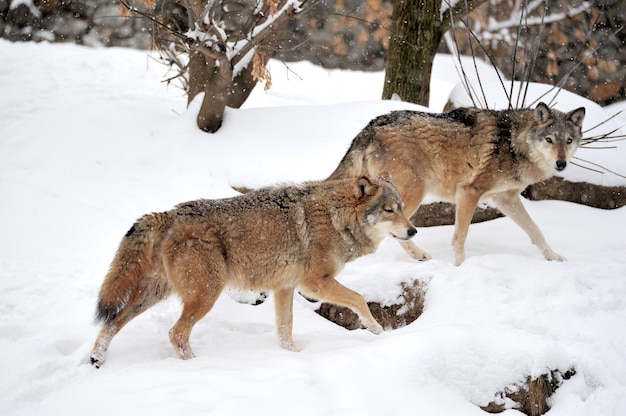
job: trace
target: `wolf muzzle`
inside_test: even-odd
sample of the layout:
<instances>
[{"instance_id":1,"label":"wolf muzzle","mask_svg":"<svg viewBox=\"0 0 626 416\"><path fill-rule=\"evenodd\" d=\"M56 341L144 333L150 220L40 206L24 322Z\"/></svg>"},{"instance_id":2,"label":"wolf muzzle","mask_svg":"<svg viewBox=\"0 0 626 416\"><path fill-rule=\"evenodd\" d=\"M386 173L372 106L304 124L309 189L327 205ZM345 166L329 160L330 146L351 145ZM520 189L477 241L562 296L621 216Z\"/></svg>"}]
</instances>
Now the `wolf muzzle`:
<instances>
[{"instance_id":1,"label":"wolf muzzle","mask_svg":"<svg viewBox=\"0 0 626 416\"><path fill-rule=\"evenodd\" d=\"M412 228L408 228L406 231L406 235L404 236L399 236L395 234L392 233L391 235L395 238L399 240L406 241L410 239L417 234L417 229L413 227Z\"/></svg>"}]
</instances>

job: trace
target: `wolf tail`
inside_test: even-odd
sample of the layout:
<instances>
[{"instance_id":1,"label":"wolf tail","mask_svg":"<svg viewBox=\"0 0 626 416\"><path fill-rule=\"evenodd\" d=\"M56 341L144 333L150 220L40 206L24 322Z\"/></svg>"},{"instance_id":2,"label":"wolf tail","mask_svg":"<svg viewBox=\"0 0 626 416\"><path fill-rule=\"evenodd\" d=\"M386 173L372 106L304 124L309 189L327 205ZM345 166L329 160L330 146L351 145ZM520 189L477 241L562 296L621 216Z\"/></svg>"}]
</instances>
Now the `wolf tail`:
<instances>
[{"instance_id":1,"label":"wolf tail","mask_svg":"<svg viewBox=\"0 0 626 416\"><path fill-rule=\"evenodd\" d=\"M153 251L155 243L167 228L170 221L167 213L144 215L129 230L124 237L116 254L100 290L95 316L95 321L107 324L115 320L121 320L126 322L167 296L170 291L166 276L153 265Z\"/></svg>"}]
</instances>

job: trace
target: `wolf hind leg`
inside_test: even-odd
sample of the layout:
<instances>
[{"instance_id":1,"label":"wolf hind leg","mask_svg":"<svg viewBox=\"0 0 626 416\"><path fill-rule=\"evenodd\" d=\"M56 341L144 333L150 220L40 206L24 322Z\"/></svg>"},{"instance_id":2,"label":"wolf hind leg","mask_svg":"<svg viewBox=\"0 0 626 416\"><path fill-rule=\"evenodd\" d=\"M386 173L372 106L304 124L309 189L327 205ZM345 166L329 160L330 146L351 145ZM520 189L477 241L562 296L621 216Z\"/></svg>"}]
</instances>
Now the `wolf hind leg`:
<instances>
[{"instance_id":1,"label":"wolf hind leg","mask_svg":"<svg viewBox=\"0 0 626 416\"><path fill-rule=\"evenodd\" d=\"M143 285L141 289L134 287L127 300L118 312L102 319L106 321L98 335L90 356L91 364L97 368L101 367L104 363L106 353L113 338L122 328L132 320L160 301L168 297L171 292L171 288L163 276L155 272L150 279L145 277L140 281ZM106 309L102 304L101 299L98 307L101 312Z\"/></svg>"},{"instance_id":2,"label":"wolf hind leg","mask_svg":"<svg viewBox=\"0 0 626 416\"><path fill-rule=\"evenodd\" d=\"M195 357L189 343L190 334L193 326L211 310L221 291L213 292L197 292L191 296L187 296L183 301L183 311L179 319L169 332L169 338L174 348L178 358L185 360L190 359Z\"/></svg>"},{"instance_id":3,"label":"wolf hind leg","mask_svg":"<svg viewBox=\"0 0 626 416\"><path fill-rule=\"evenodd\" d=\"M103 326L99 333L90 355L90 362L94 367L99 368L104 364L105 360L105 356L108 349L111 341L114 336L118 333L121 327L110 323Z\"/></svg>"},{"instance_id":4,"label":"wolf hind leg","mask_svg":"<svg viewBox=\"0 0 626 416\"><path fill-rule=\"evenodd\" d=\"M324 277L313 279L304 279L300 287L301 292L305 295L320 300L324 300L337 305L347 307L354 311L359 317L364 326L371 332L375 334L380 334L384 331L382 326L375 320L364 298L359 294L342 285L332 277Z\"/></svg>"},{"instance_id":5,"label":"wolf hind leg","mask_svg":"<svg viewBox=\"0 0 626 416\"><path fill-rule=\"evenodd\" d=\"M505 215L513 220L530 238L533 244L537 246L541 251L545 259L552 261L564 261L567 259L554 251L548 244L538 226L532 219L523 205L518 191L507 191L492 196L492 200L500 211Z\"/></svg>"},{"instance_id":6,"label":"wolf hind leg","mask_svg":"<svg viewBox=\"0 0 626 416\"><path fill-rule=\"evenodd\" d=\"M207 260L204 254L191 249L179 254L177 258L178 262L174 263L169 270L175 283L176 291L182 299L183 309L181 316L169 332L169 338L178 357L185 360L195 357L189 343L190 334L194 325L206 315L212 308L225 286L225 278L226 272L224 263L214 258Z\"/></svg>"},{"instance_id":7,"label":"wolf hind leg","mask_svg":"<svg viewBox=\"0 0 626 416\"><path fill-rule=\"evenodd\" d=\"M104 324L99 333L92 349L90 356L90 362L94 367L99 368L104 364L106 353L113 338L124 326L134 318L147 309L147 307L140 310L137 308L134 313L129 313L127 309L122 310L117 316L110 321Z\"/></svg>"}]
</instances>

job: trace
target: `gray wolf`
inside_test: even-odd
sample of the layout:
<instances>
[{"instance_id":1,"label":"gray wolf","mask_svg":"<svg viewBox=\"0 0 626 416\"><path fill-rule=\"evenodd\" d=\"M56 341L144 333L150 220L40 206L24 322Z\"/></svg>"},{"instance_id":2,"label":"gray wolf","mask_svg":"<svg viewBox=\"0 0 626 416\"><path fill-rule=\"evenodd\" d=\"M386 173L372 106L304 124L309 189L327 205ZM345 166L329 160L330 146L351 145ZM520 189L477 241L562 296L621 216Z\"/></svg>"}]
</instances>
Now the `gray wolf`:
<instances>
[{"instance_id":1,"label":"gray wolf","mask_svg":"<svg viewBox=\"0 0 626 416\"><path fill-rule=\"evenodd\" d=\"M292 311L294 291L297 287L305 297L326 301L350 308L356 312L367 329L378 335L383 329L373 317L364 299L358 294L340 284L334 278L348 261L372 252L386 236L408 241L417 231L403 213L403 201L394 186L385 180L362 177L335 181L313 182L296 186L281 186L266 188L232 198L217 200L199 200L180 204L170 211L145 215L134 224L123 238L100 290L95 319L104 323L91 353L91 361L97 368L104 363L105 354L113 337L131 320L172 293L178 294L182 301L182 314L169 333L170 340L179 358L188 359L195 356L188 342L193 326L210 311L221 292L226 288L256 291L274 291L277 333L283 348L296 350L292 337Z\"/></svg>"},{"instance_id":2,"label":"gray wolf","mask_svg":"<svg viewBox=\"0 0 626 416\"><path fill-rule=\"evenodd\" d=\"M501 212L510 218L523 229L548 260L564 261L564 257L554 252L523 206L519 195L528 185L550 178L555 172L564 170L581 142L581 130L585 112L584 106L566 114L550 108L542 102L533 109L522 109L495 111L472 108L459 108L446 113L435 114L412 111L397 111L375 118L357 136L329 180L365 175L374 176L383 171L387 172L405 201L405 212L410 219L427 193L456 204L453 244L456 265L460 265L465 259L465 242L472 217L479 201L484 198L490 198ZM430 256L410 241L400 242L407 253L418 260L428 260Z\"/></svg>"}]
</instances>

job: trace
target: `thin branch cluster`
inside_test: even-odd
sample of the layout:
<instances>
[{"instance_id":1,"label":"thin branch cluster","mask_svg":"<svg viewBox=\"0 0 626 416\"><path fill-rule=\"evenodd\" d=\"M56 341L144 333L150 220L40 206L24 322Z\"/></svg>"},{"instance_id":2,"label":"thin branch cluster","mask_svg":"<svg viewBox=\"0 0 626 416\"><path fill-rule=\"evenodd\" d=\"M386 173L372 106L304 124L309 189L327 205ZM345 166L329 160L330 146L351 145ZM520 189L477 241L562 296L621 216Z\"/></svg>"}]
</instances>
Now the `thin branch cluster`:
<instances>
[{"instance_id":1,"label":"thin branch cluster","mask_svg":"<svg viewBox=\"0 0 626 416\"><path fill-rule=\"evenodd\" d=\"M184 0L186 18L182 25L178 22L169 22L163 10L159 12L155 10L156 5L155 0L120 0L121 15L128 16L137 15L152 21L155 28L154 43L160 54L160 61L169 66L174 75L165 78L167 83L177 80L183 89L189 89L189 56L193 53L201 53L207 57L207 62L213 62L216 67L225 65L230 66L233 80L249 65L253 65L252 74L255 80L264 83L267 90L271 85L271 76L266 67L271 51L268 45L275 33L274 29L284 21L302 10L305 0L254 0L248 3L228 0Z\"/></svg>"}]
</instances>

